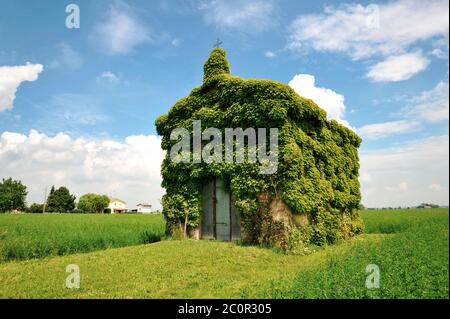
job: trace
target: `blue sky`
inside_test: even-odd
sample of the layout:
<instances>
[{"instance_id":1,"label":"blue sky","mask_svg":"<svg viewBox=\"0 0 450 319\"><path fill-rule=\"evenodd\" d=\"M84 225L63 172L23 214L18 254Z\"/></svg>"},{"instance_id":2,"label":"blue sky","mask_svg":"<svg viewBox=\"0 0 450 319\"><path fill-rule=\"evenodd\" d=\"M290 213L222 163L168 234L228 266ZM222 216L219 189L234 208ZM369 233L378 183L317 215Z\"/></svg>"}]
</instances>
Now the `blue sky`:
<instances>
[{"instance_id":1,"label":"blue sky","mask_svg":"<svg viewBox=\"0 0 450 319\"><path fill-rule=\"evenodd\" d=\"M12 176L24 180L30 189L28 202L41 201L46 184L68 185L78 196L88 191L102 192L125 199L131 207L139 202L150 202L157 207L163 191L160 187L159 164L162 156L154 124L155 119L202 81L202 65L217 38L222 39L233 74L248 78L268 78L288 83L300 94L313 99L328 112L330 118L335 118L359 133L364 141L360 150L363 202L370 206L414 205L426 200L448 205L448 1L363 1L359 3L273 0L193 1L43 1L31 0L26 2L0 0L0 177ZM66 5L75 3L80 9L80 28L66 28Z\"/></svg>"}]
</instances>

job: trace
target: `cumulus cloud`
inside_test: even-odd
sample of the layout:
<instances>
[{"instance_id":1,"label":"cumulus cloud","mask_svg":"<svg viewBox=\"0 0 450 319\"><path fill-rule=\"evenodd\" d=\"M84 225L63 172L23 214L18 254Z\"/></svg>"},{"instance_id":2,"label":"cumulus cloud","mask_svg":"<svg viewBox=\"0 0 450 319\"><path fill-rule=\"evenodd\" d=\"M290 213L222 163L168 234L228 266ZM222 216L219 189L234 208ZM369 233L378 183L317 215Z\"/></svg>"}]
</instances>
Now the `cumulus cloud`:
<instances>
[{"instance_id":1,"label":"cumulus cloud","mask_svg":"<svg viewBox=\"0 0 450 319\"><path fill-rule=\"evenodd\" d=\"M16 66L0 66L0 112L13 107L13 103L15 99L17 90L21 83L25 81L36 81L39 75L44 69L43 65L39 64L35 64L27 63L26 65Z\"/></svg>"},{"instance_id":2,"label":"cumulus cloud","mask_svg":"<svg viewBox=\"0 0 450 319\"><path fill-rule=\"evenodd\" d=\"M449 150L448 146L449 140L448 135L441 135L413 141L397 146L360 152L360 175L365 178L360 178L362 195L362 202L368 207L403 206L417 205L423 202L430 202L448 206L449 200Z\"/></svg>"},{"instance_id":3,"label":"cumulus cloud","mask_svg":"<svg viewBox=\"0 0 450 319\"><path fill-rule=\"evenodd\" d=\"M315 82L315 78L313 75L305 74L298 74L293 77L289 84L299 95L313 100L318 105L327 112L327 117L330 119L334 119L350 128L349 123L343 119L345 111L344 96L333 91L333 90L316 86Z\"/></svg>"},{"instance_id":4,"label":"cumulus cloud","mask_svg":"<svg viewBox=\"0 0 450 319\"><path fill-rule=\"evenodd\" d=\"M106 18L95 26L94 29L92 38L95 45L99 45L102 51L109 55L124 54L132 52L136 46L153 41L149 27L144 23L141 20L135 12L132 7L120 1L116 1L109 9Z\"/></svg>"},{"instance_id":5,"label":"cumulus cloud","mask_svg":"<svg viewBox=\"0 0 450 319\"><path fill-rule=\"evenodd\" d=\"M48 67L53 69L60 68L71 70L78 69L83 64L83 60L80 54L72 48L72 46L66 43L61 43L57 46L59 53L55 59L49 63Z\"/></svg>"},{"instance_id":6,"label":"cumulus cloud","mask_svg":"<svg viewBox=\"0 0 450 319\"><path fill-rule=\"evenodd\" d=\"M44 188L53 184L57 186L65 185L79 197L84 193L93 192L116 196L126 201L130 209L140 202L149 202L156 208L160 207L159 200L164 192L160 185L161 181L160 167L164 154L160 147L160 138L154 135L135 135L126 137L124 141L119 141L108 139L101 140L90 138L74 138L64 133L59 133L51 137L31 129L28 135L11 132L3 132L0 136L0 177L11 177L22 180L29 188L28 202L43 202Z\"/></svg>"},{"instance_id":7,"label":"cumulus cloud","mask_svg":"<svg viewBox=\"0 0 450 319\"><path fill-rule=\"evenodd\" d=\"M310 47L319 51L342 52L355 59L367 58L376 55L395 55L407 51L411 45L421 41L439 37L444 38L448 36L449 24L448 14L449 4L447 0L422 1L418 0L401 0L378 5L345 4L338 7L327 6L322 14L310 14L298 16L289 28L290 34L288 47L292 49L301 49Z\"/></svg>"},{"instance_id":8,"label":"cumulus cloud","mask_svg":"<svg viewBox=\"0 0 450 319\"><path fill-rule=\"evenodd\" d=\"M378 139L393 135L400 134L410 133L416 131L420 129L420 124L418 121L401 120L397 121L393 121L366 125L356 130L362 137L370 139Z\"/></svg>"},{"instance_id":9,"label":"cumulus cloud","mask_svg":"<svg viewBox=\"0 0 450 319\"><path fill-rule=\"evenodd\" d=\"M254 0L246 1L242 0L222 1L212 0L214 1L202 2L199 9L204 12L203 16L204 20L207 24L212 24L222 29L229 29L238 30L245 33L248 32L256 32L266 30L273 26L274 20L274 7L271 1Z\"/></svg>"},{"instance_id":10,"label":"cumulus cloud","mask_svg":"<svg viewBox=\"0 0 450 319\"><path fill-rule=\"evenodd\" d=\"M426 69L431 62L419 52L415 53L411 53L395 56L388 57L387 59L370 67L366 76L376 82L383 82L392 81L394 82L406 80L410 78L414 75Z\"/></svg>"},{"instance_id":11,"label":"cumulus cloud","mask_svg":"<svg viewBox=\"0 0 450 319\"><path fill-rule=\"evenodd\" d=\"M326 6L322 14L307 14L298 16L289 27L289 35L287 48L294 51L305 51L311 49L327 52L337 52L345 54L355 60L377 57L384 57L384 61L370 67L366 76L376 81L400 81L405 80L428 67L429 61L419 53L408 53L416 43L430 40L435 43L432 55L442 58L445 54L442 48L442 43L448 42L449 26L448 12L449 4L447 0L422 1L418 0L400 0L377 5L345 4L337 7L331 6Z\"/></svg>"}]
</instances>

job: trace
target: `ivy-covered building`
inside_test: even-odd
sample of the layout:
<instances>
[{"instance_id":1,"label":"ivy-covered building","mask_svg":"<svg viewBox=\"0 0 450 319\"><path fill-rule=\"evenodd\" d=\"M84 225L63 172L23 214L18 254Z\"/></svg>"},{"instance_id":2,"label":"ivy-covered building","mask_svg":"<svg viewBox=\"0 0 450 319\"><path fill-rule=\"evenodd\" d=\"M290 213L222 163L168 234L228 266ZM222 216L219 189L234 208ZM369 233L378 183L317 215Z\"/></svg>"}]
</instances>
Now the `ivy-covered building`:
<instances>
[{"instance_id":1,"label":"ivy-covered building","mask_svg":"<svg viewBox=\"0 0 450 319\"><path fill-rule=\"evenodd\" d=\"M229 240L239 239L253 244L275 245L288 249L294 242L324 244L347 238L363 231L363 224L356 210L360 202L359 167L358 150L361 140L353 131L326 117L326 112L311 100L301 97L289 86L272 80L246 79L230 75L230 69L224 49L215 48L205 62L203 84L193 89L189 95L176 102L165 115L160 116L156 121L157 133L162 136L162 148L168 152L161 168L163 179L162 186L167 190L162 202L169 235L184 234L195 238ZM261 163L217 163L195 162L194 147L190 148L190 161L174 162L170 156L170 150L180 139L171 140L172 131L177 128L186 129L193 136L193 121L201 121L201 130L212 127L223 131L227 128L278 128L278 157L277 170L272 174L260 174Z\"/></svg>"}]
</instances>

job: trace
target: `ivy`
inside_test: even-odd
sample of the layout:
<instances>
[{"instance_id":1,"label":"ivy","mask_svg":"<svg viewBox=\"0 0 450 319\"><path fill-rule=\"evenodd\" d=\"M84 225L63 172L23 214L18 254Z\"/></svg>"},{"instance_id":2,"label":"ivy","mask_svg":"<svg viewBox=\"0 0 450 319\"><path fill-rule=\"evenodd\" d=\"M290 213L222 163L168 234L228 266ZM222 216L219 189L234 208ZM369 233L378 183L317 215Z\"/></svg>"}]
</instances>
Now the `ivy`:
<instances>
[{"instance_id":1,"label":"ivy","mask_svg":"<svg viewBox=\"0 0 450 319\"><path fill-rule=\"evenodd\" d=\"M361 232L364 227L356 211L360 202L359 167L358 150L361 140L354 132L333 120L327 120L325 111L311 100L299 96L287 85L272 80L246 79L230 75L230 69L224 49L215 48L204 64L204 77L202 85L193 89L188 96L177 101L166 114L160 116L156 121L157 133L162 136L162 147L168 153L162 165L163 187L167 188L162 202L168 233L183 228L185 223L189 231L198 228L201 212L201 188L207 180L220 176L226 180L236 200L236 205L242 216L242 221L250 242L271 245L280 240L280 225L271 220L267 205L259 196L267 193L269 200L279 194L293 214L306 214L310 222L311 235L307 242L321 245L350 237ZM176 141L169 140L172 129L183 127L193 133L192 124L193 120L202 120L202 128L215 127L220 129L240 127L244 129L251 127L279 128L279 160L277 173L269 175L259 174L259 163L236 164L232 163L174 163L169 159L170 148ZM289 238L305 237L294 235L291 229L288 233ZM289 240L289 250L293 245Z\"/></svg>"}]
</instances>

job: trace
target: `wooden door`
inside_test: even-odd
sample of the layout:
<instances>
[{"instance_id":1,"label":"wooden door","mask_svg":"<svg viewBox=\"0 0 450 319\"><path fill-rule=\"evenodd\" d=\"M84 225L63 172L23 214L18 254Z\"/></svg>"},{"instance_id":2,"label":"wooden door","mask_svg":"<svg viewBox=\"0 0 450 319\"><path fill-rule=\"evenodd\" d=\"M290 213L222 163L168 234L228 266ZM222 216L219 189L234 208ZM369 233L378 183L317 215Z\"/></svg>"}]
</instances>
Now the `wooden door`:
<instances>
[{"instance_id":1,"label":"wooden door","mask_svg":"<svg viewBox=\"0 0 450 319\"><path fill-rule=\"evenodd\" d=\"M228 241L240 238L240 216L234 204L234 198L230 193L225 186L223 179L219 178L216 178L205 184L202 190L202 213L200 227L201 239L215 239L224 241Z\"/></svg>"}]
</instances>

